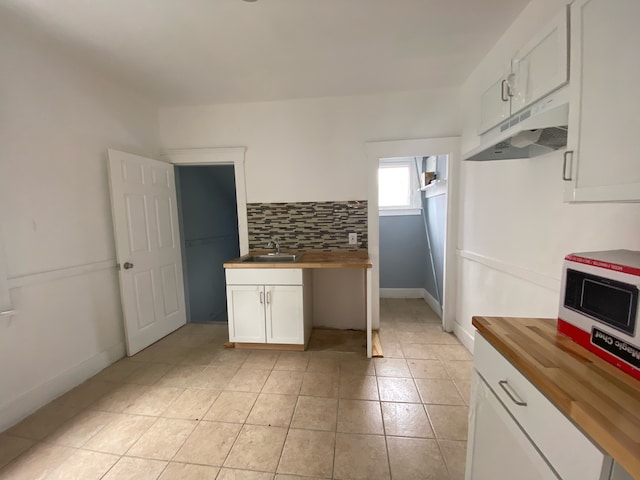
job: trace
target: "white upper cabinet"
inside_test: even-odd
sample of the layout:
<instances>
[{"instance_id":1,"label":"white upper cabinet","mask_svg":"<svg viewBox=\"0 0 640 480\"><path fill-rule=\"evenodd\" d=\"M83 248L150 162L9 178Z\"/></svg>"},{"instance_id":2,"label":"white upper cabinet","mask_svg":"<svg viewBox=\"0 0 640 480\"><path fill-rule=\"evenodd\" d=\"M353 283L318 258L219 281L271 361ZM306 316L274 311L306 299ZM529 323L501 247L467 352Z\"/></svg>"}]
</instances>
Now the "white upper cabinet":
<instances>
[{"instance_id":1,"label":"white upper cabinet","mask_svg":"<svg viewBox=\"0 0 640 480\"><path fill-rule=\"evenodd\" d=\"M637 51L640 41L640 29L637 24L640 17L640 0L576 0L571 7L571 88L568 143L564 163L563 178L566 182L565 201L640 201L640 144L637 137L640 126L638 107L640 103L640 56Z\"/></svg>"},{"instance_id":2,"label":"white upper cabinet","mask_svg":"<svg viewBox=\"0 0 640 480\"><path fill-rule=\"evenodd\" d=\"M531 104L567 83L569 71L568 64L568 34L566 9L563 10L541 31L517 52L503 72L497 72L498 79L485 90L481 96L480 119L479 134L484 133Z\"/></svg>"},{"instance_id":3,"label":"white upper cabinet","mask_svg":"<svg viewBox=\"0 0 640 480\"><path fill-rule=\"evenodd\" d=\"M511 113L514 114L568 82L569 69L568 58L568 42L567 13L564 8L553 20L526 45L518 51L511 65L512 76L511 87Z\"/></svg>"},{"instance_id":4,"label":"white upper cabinet","mask_svg":"<svg viewBox=\"0 0 640 480\"><path fill-rule=\"evenodd\" d=\"M481 107L480 112L481 116L479 133L485 132L509 117L511 110L511 94L509 86L509 73L504 73L499 79L483 92L481 96Z\"/></svg>"}]
</instances>

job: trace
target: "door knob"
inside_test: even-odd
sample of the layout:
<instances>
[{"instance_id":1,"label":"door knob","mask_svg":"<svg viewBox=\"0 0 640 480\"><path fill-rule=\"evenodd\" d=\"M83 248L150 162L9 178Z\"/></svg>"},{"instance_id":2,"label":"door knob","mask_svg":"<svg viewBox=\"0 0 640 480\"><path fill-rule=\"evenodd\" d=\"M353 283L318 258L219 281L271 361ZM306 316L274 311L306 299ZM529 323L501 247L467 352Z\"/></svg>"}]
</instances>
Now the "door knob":
<instances>
[{"instance_id":1,"label":"door knob","mask_svg":"<svg viewBox=\"0 0 640 480\"><path fill-rule=\"evenodd\" d=\"M125 262L123 266L125 270L128 269L130 269L134 267L134 265L133 264L129 262Z\"/></svg>"}]
</instances>

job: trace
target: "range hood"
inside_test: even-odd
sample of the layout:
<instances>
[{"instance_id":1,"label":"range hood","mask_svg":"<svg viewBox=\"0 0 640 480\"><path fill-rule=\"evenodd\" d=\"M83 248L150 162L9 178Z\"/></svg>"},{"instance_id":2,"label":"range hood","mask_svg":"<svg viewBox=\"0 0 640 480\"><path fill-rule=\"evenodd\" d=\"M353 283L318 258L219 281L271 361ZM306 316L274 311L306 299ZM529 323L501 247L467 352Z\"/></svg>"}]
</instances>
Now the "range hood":
<instances>
[{"instance_id":1,"label":"range hood","mask_svg":"<svg viewBox=\"0 0 640 480\"><path fill-rule=\"evenodd\" d=\"M481 136L481 145L463 154L463 160L476 161L499 160L529 158L548 153L566 147L567 138L569 105L568 100L569 94L568 85L545 97L501 123Z\"/></svg>"}]
</instances>

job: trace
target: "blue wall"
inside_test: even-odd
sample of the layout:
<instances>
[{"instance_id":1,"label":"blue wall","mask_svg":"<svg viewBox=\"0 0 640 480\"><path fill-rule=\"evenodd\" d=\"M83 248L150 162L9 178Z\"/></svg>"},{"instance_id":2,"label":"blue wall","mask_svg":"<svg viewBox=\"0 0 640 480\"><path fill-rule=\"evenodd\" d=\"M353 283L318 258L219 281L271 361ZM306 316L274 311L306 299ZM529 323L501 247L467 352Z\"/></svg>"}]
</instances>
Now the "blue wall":
<instances>
[{"instance_id":1,"label":"blue wall","mask_svg":"<svg viewBox=\"0 0 640 480\"><path fill-rule=\"evenodd\" d=\"M440 298L440 304L443 290L444 249L444 239L446 214L446 202L447 196L444 194L425 199L423 204L426 212L433 258L436 274L438 289L437 293L433 281L433 276L430 271L428 283L425 287L430 294L436 299Z\"/></svg>"},{"instance_id":2,"label":"blue wall","mask_svg":"<svg viewBox=\"0 0 640 480\"><path fill-rule=\"evenodd\" d=\"M441 302L443 286L446 208L447 198L446 194L425 198L423 193L422 198L422 215L392 216L380 216L380 288L425 288L433 298ZM447 156L439 155L436 161L437 178L447 178ZM425 220L428 226L436 278L434 279L425 228ZM426 156L421 165L424 171L426 163Z\"/></svg>"},{"instance_id":3,"label":"blue wall","mask_svg":"<svg viewBox=\"0 0 640 480\"><path fill-rule=\"evenodd\" d=\"M234 166L220 165L222 166L200 166L178 167L176 172L181 218L182 245L189 322L226 321L226 290L223 263L239 256L238 226Z\"/></svg>"},{"instance_id":4,"label":"blue wall","mask_svg":"<svg viewBox=\"0 0 640 480\"><path fill-rule=\"evenodd\" d=\"M380 230L380 288L427 288L429 282L433 285L430 260L428 254L424 221L421 215L408 215L404 216L379 216Z\"/></svg>"},{"instance_id":5,"label":"blue wall","mask_svg":"<svg viewBox=\"0 0 640 480\"><path fill-rule=\"evenodd\" d=\"M423 193L423 214L425 214L427 223L429 229L430 241L437 282L438 291L436 291L432 272L430 275L426 286L425 287L432 296L442 304L444 264L445 230L447 194L425 198ZM439 179L447 179L447 155L438 155L436 162L436 177Z\"/></svg>"}]
</instances>

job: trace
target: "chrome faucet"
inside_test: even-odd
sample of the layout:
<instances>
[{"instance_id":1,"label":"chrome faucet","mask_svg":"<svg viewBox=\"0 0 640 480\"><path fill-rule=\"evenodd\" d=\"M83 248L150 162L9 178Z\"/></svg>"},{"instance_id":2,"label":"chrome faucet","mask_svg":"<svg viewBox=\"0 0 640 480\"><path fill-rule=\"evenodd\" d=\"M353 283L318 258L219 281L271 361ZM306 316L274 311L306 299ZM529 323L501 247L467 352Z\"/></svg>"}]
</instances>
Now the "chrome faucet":
<instances>
[{"instance_id":1,"label":"chrome faucet","mask_svg":"<svg viewBox=\"0 0 640 480\"><path fill-rule=\"evenodd\" d=\"M267 248L275 248L275 254L278 255L280 254L280 245L277 240L276 238L272 238L269 242L267 246Z\"/></svg>"}]
</instances>

